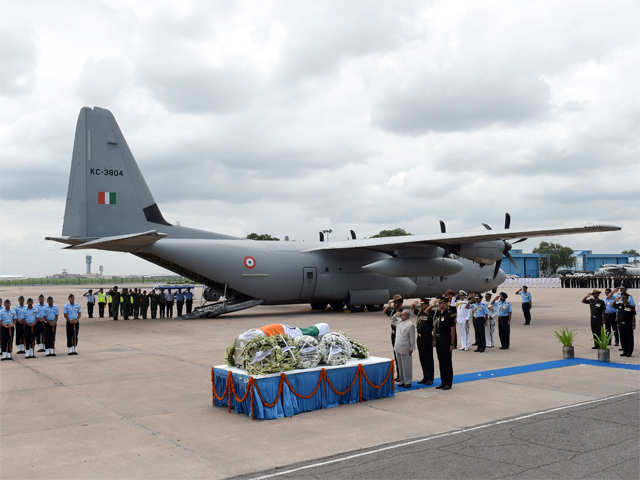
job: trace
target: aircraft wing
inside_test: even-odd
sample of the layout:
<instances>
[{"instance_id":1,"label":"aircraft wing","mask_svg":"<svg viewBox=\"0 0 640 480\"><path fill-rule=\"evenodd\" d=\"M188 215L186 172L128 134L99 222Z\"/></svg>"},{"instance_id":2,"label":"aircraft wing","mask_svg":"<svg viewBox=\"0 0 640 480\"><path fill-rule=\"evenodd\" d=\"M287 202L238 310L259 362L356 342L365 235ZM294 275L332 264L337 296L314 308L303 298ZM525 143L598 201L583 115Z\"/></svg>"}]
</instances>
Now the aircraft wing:
<instances>
[{"instance_id":1,"label":"aircraft wing","mask_svg":"<svg viewBox=\"0 0 640 480\"><path fill-rule=\"evenodd\" d=\"M490 230L470 233L454 234L445 233L432 235L417 235L363 239L332 242L318 245L313 248L306 250L306 252L326 251L333 251L349 249L367 249L390 252L403 247L436 246L456 246L487 241L521 238L543 237L561 235L614 231L621 230L621 227L609 225L589 225L580 227L546 228L523 230L510 229L498 230Z\"/></svg>"}]
</instances>

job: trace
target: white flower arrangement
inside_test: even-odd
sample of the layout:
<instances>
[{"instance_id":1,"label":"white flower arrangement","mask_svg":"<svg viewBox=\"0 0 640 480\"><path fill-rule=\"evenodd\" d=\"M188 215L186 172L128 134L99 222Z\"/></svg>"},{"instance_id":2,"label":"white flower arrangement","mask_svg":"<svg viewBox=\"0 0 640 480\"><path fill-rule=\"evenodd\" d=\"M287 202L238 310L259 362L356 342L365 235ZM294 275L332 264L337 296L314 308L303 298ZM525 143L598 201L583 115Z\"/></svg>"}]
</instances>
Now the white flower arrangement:
<instances>
[{"instance_id":1,"label":"white flower arrangement","mask_svg":"<svg viewBox=\"0 0 640 480\"><path fill-rule=\"evenodd\" d=\"M295 344L298 351L298 358L297 368L304 369L316 367L320 362L321 356L318 346L318 341L315 337L307 335L303 335L295 339Z\"/></svg>"},{"instance_id":2,"label":"white flower arrangement","mask_svg":"<svg viewBox=\"0 0 640 480\"><path fill-rule=\"evenodd\" d=\"M337 332L331 332L323 337L318 347L322 357L322 361L329 366L343 365L351 358L352 352L351 344L345 336Z\"/></svg>"}]
</instances>

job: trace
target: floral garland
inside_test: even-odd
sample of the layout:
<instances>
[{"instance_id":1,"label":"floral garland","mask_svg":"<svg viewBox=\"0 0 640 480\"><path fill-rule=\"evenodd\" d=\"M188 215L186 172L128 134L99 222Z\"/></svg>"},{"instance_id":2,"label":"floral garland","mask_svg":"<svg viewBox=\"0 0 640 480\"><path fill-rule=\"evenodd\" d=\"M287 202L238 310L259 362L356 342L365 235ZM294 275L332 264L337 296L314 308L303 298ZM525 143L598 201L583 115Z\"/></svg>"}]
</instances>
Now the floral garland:
<instances>
[{"instance_id":1,"label":"floral garland","mask_svg":"<svg viewBox=\"0 0 640 480\"><path fill-rule=\"evenodd\" d=\"M298 351L292 339L286 335L277 335L269 337L256 337L246 343L240 355L242 366L251 375L258 375L281 372L291 370L295 368L298 362Z\"/></svg>"},{"instance_id":2,"label":"floral garland","mask_svg":"<svg viewBox=\"0 0 640 480\"><path fill-rule=\"evenodd\" d=\"M299 356L297 367L302 369L313 368L319 364L321 360L321 355L318 346L318 341L315 337L307 335L303 335L295 339L295 344L298 350Z\"/></svg>"},{"instance_id":3,"label":"floral garland","mask_svg":"<svg viewBox=\"0 0 640 480\"><path fill-rule=\"evenodd\" d=\"M342 365L346 364L351 357L352 351L350 342L345 336L337 332L331 332L323 337L319 345L319 349L324 363L331 366Z\"/></svg>"}]
</instances>

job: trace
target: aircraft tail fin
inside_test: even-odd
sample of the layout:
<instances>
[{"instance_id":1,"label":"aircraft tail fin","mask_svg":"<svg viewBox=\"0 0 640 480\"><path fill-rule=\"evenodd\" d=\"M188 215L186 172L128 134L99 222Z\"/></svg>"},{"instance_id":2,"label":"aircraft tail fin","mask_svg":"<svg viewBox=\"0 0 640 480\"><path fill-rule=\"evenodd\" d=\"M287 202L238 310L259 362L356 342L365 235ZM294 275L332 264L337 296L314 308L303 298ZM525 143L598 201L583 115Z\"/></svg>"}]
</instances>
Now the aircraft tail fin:
<instances>
[{"instance_id":1,"label":"aircraft tail fin","mask_svg":"<svg viewBox=\"0 0 640 480\"><path fill-rule=\"evenodd\" d=\"M170 225L163 217L112 113L108 110L97 107L82 107L77 121L62 234L67 237L87 239L143 232Z\"/></svg>"}]
</instances>

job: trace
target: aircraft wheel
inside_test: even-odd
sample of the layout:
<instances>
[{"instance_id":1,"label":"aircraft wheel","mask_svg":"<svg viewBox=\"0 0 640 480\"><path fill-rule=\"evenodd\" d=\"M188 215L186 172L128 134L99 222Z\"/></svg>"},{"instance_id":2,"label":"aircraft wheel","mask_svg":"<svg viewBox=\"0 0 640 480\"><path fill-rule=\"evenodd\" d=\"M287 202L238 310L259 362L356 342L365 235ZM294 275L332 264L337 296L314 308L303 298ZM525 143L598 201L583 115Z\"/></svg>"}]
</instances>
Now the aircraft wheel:
<instances>
[{"instance_id":1,"label":"aircraft wheel","mask_svg":"<svg viewBox=\"0 0 640 480\"><path fill-rule=\"evenodd\" d=\"M383 305L381 304L373 304L371 305L366 305L367 311L372 312L377 312L382 310L383 309Z\"/></svg>"},{"instance_id":2,"label":"aircraft wheel","mask_svg":"<svg viewBox=\"0 0 640 480\"><path fill-rule=\"evenodd\" d=\"M311 309L315 311L324 311L326 308L327 303L311 303Z\"/></svg>"},{"instance_id":3,"label":"aircraft wheel","mask_svg":"<svg viewBox=\"0 0 640 480\"><path fill-rule=\"evenodd\" d=\"M348 309L353 313L359 313L364 311L364 305L348 305Z\"/></svg>"},{"instance_id":4,"label":"aircraft wheel","mask_svg":"<svg viewBox=\"0 0 640 480\"><path fill-rule=\"evenodd\" d=\"M344 302L332 302L334 303L330 303L330 305L333 311L338 312L342 312L344 307Z\"/></svg>"},{"instance_id":5,"label":"aircraft wheel","mask_svg":"<svg viewBox=\"0 0 640 480\"><path fill-rule=\"evenodd\" d=\"M493 292L494 294L497 292L497 288L493 288L492 290L492 294Z\"/></svg>"}]
</instances>

